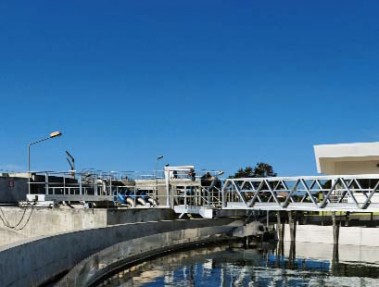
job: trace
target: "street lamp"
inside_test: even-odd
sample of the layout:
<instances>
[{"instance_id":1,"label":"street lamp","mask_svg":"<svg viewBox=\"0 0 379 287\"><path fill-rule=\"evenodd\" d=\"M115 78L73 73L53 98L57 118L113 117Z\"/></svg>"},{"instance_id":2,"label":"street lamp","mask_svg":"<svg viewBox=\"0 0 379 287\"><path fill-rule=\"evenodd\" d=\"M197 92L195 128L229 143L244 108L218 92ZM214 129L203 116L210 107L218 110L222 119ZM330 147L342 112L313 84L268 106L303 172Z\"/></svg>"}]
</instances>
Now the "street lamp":
<instances>
[{"instance_id":1,"label":"street lamp","mask_svg":"<svg viewBox=\"0 0 379 287\"><path fill-rule=\"evenodd\" d=\"M163 159L163 155L159 155L161 156L158 156L156 160L155 173L155 178L157 181L157 174L158 164L159 160Z\"/></svg>"},{"instance_id":2,"label":"street lamp","mask_svg":"<svg viewBox=\"0 0 379 287\"><path fill-rule=\"evenodd\" d=\"M52 138L58 137L62 135L63 134L59 131L53 131L55 132L51 132L48 137L38 140L28 144L28 179L29 177L28 184L28 194L30 194L31 188L30 188L31 170L30 165L31 163L30 158L30 154L31 146L38 143L48 140Z\"/></svg>"},{"instance_id":3,"label":"street lamp","mask_svg":"<svg viewBox=\"0 0 379 287\"><path fill-rule=\"evenodd\" d=\"M155 197L157 197L158 189L158 181L157 174L158 164L159 160L163 159L163 155L161 155L156 158L155 174Z\"/></svg>"}]
</instances>

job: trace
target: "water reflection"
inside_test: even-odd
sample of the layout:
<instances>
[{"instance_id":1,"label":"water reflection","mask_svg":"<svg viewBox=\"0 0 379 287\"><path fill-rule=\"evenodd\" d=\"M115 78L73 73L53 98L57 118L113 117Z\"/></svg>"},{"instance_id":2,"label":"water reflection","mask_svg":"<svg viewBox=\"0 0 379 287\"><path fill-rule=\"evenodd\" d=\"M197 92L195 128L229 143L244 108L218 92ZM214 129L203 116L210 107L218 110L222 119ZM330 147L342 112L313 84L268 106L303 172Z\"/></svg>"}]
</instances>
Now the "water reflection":
<instances>
[{"instance_id":1,"label":"water reflection","mask_svg":"<svg viewBox=\"0 0 379 287\"><path fill-rule=\"evenodd\" d=\"M105 281L101 286L143 286L147 287L164 286L294 286L379 286L379 252L376 247L338 246L323 244L294 244L279 242L277 245L265 245L255 249L247 249L225 246L212 247L176 253L156 259L123 271Z\"/></svg>"}]
</instances>

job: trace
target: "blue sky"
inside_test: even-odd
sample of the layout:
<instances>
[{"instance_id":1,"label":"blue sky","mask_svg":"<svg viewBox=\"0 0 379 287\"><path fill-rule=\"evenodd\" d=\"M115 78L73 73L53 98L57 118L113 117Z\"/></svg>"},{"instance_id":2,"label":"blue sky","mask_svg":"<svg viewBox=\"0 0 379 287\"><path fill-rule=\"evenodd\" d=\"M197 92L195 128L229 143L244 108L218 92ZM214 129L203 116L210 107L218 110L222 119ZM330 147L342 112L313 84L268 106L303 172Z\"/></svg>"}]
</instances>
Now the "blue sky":
<instances>
[{"instance_id":1,"label":"blue sky","mask_svg":"<svg viewBox=\"0 0 379 287\"><path fill-rule=\"evenodd\" d=\"M270 163L279 175L301 175L316 174L313 144L379 141L379 2L374 0L318 1L289 0L233 1L179 1L175 0L97 1L16 1L0 2L0 110L1 114L0 145L0 169L26 170L28 143L46 136L53 130L62 130L62 137L32 146L32 170L68 170L64 150L75 156L78 170L89 168L105 170L154 170L158 155L165 155L159 166L168 163L172 165L193 164L200 169L215 169L233 173L239 168L262 161Z\"/></svg>"}]
</instances>

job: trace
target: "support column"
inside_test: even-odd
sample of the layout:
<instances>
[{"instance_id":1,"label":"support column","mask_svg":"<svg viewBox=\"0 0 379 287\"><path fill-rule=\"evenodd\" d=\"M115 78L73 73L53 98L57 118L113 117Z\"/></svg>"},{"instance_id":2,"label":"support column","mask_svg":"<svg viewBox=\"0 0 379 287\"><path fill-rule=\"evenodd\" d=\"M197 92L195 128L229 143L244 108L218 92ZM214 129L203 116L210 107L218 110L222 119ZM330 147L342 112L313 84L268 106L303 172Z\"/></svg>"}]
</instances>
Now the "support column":
<instances>
[{"instance_id":1,"label":"support column","mask_svg":"<svg viewBox=\"0 0 379 287\"><path fill-rule=\"evenodd\" d=\"M280 260L284 255L284 222L281 222L281 212L279 211L277 211L277 236L279 241L277 247L277 267L281 266L280 265Z\"/></svg>"},{"instance_id":2,"label":"support column","mask_svg":"<svg viewBox=\"0 0 379 287\"><path fill-rule=\"evenodd\" d=\"M333 235L333 243L332 264L332 271L333 273L338 272L339 266L339 232L340 224L341 223L337 224L336 216L336 212L332 212ZM348 225L348 219L349 213L346 213L347 221L345 221L345 227L347 223Z\"/></svg>"},{"instance_id":3,"label":"support column","mask_svg":"<svg viewBox=\"0 0 379 287\"><path fill-rule=\"evenodd\" d=\"M291 210L288 213L290 232L290 243L289 260L289 264L290 268L294 267L294 263L296 258L296 213L295 211L293 215Z\"/></svg>"},{"instance_id":4,"label":"support column","mask_svg":"<svg viewBox=\"0 0 379 287\"><path fill-rule=\"evenodd\" d=\"M339 248L337 244L334 244L333 247L332 260L332 264L331 269L333 273L337 273L338 275L339 269L339 252L338 248Z\"/></svg>"},{"instance_id":5,"label":"support column","mask_svg":"<svg viewBox=\"0 0 379 287\"><path fill-rule=\"evenodd\" d=\"M279 211L277 211L277 236L279 241L283 241L284 239L284 230L283 225L281 221L281 212Z\"/></svg>"},{"instance_id":6,"label":"support column","mask_svg":"<svg viewBox=\"0 0 379 287\"><path fill-rule=\"evenodd\" d=\"M296 253L296 243L295 241L291 241L290 243L289 258L289 266L290 268L294 268L295 267Z\"/></svg>"},{"instance_id":7,"label":"support column","mask_svg":"<svg viewBox=\"0 0 379 287\"><path fill-rule=\"evenodd\" d=\"M289 211L288 214L289 221L290 233L290 238L291 242L295 242L296 240L296 211L293 217L293 215L291 211Z\"/></svg>"},{"instance_id":8,"label":"support column","mask_svg":"<svg viewBox=\"0 0 379 287\"><path fill-rule=\"evenodd\" d=\"M333 232L333 243L336 245L338 245L339 237L339 224L337 224L336 216L336 212L332 212L332 216Z\"/></svg>"},{"instance_id":9,"label":"support column","mask_svg":"<svg viewBox=\"0 0 379 287\"><path fill-rule=\"evenodd\" d=\"M348 227L349 225L350 217L350 213L348 210L345 214L345 227Z\"/></svg>"}]
</instances>

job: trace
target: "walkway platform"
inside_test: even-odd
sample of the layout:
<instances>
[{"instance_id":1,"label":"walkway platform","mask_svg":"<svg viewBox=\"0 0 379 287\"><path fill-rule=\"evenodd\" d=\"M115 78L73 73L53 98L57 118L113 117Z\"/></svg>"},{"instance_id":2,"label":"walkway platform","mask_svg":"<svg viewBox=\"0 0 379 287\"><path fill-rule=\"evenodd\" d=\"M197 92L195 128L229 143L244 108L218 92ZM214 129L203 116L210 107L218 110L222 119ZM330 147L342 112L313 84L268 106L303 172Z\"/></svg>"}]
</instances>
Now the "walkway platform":
<instances>
[{"instance_id":1,"label":"walkway platform","mask_svg":"<svg viewBox=\"0 0 379 287\"><path fill-rule=\"evenodd\" d=\"M249 178L227 179L224 184L222 190L222 209L240 209L263 210L279 210L320 211L368 212L379 212L379 174L369 174L367 175L325 176L287 177L255 178Z\"/></svg>"}]
</instances>

